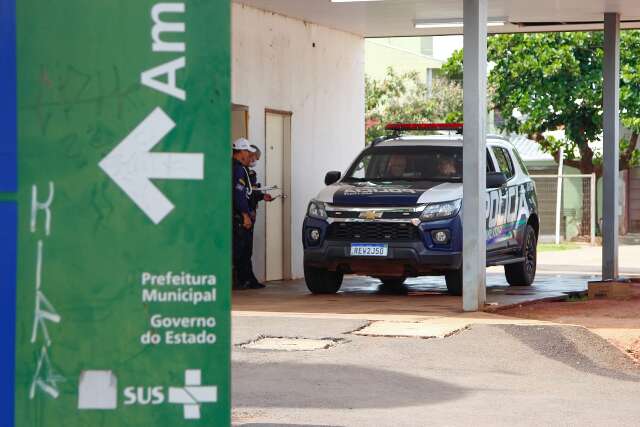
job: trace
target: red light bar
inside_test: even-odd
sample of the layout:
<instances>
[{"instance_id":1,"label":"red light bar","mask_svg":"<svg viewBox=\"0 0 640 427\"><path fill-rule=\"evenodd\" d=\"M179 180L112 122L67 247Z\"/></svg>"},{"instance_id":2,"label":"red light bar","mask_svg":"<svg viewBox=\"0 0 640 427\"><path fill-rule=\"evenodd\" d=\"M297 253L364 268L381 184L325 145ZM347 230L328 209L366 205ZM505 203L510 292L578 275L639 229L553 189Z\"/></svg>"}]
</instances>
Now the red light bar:
<instances>
[{"instance_id":1,"label":"red light bar","mask_svg":"<svg viewBox=\"0 0 640 427\"><path fill-rule=\"evenodd\" d=\"M425 131L448 130L462 130L464 124L460 123L388 123L385 128L386 130L397 131Z\"/></svg>"}]
</instances>

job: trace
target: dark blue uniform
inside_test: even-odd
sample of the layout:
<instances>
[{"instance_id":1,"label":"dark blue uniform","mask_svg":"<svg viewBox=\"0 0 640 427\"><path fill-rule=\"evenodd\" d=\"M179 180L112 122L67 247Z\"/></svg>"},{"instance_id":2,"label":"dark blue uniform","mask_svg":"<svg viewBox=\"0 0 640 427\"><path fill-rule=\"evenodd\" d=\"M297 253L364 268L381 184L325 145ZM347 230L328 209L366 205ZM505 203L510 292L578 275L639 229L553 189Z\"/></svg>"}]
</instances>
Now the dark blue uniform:
<instances>
[{"instance_id":1,"label":"dark blue uniform","mask_svg":"<svg viewBox=\"0 0 640 427\"><path fill-rule=\"evenodd\" d=\"M255 214L259 202L264 200L264 193L260 189L261 185L257 181L257 175L255 171L249 168L245 168L249 177L250 183L252 189L249 200L250 208Z\"/></svg>"},{"instance_id":2,"label":"dark blue uniform","mask_svg":"<svg viewBox=\"0 0 640 427\"><path fill-rule=\"evenodd\" d=\"M252 238L252 226L250 230L246 229L243 225L243 214L247 214L252 218L254 215L250 205L251 185L245 167L238 161L234 159L232 168L233 176L232 184L233 186L233 264L236 276L237 286L241 288L245 287L252 281L251 260Z\"/></svg>"},{"instance_id":3,"label":"dark blue uniform","mask_svg":"<svg viewBox=\"0 0 640 427\"><path fill-rule=\"evenodd\" d=\"M258 189L262 186L257 181L257 175L255 171L245 166L246 173L249 177L251 188L251 192L249 196L249 206L252 212L253 225L250 231L250 240L249 257L252 258L253 252L253 245L254 229L255 223L258 204L260 201L264 200L264 193ZM250 270L251 281L254 283L259 283L252 269L252 261L249 266Z\"/></svg>"}]
</instances>

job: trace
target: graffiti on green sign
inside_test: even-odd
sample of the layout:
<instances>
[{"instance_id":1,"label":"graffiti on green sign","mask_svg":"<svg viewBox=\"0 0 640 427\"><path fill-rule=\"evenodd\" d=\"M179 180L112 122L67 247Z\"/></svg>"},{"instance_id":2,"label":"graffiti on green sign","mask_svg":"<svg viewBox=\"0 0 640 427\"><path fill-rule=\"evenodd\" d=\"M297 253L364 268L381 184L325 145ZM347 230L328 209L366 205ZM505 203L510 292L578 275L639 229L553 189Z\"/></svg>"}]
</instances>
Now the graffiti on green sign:
<instances>
[{"instance_id":1,"label":"graffiti on green sign","mask_svg":"<svg viewBox=\"0 0 640 427\"><path fill-rule=\"evenodd\" d=\"M33 234L44 234L37 240L36 251L35 294L35 302L31 340L31 344L40 345L39 355L29 391L29 398L33 401L38 391L42 391L52 398L57 399L60 393L57 385L65 379L54 371L48 351L52 344L48 328L47 322L59 324L62 320L53 305L46 296L43 288L42 281L44 242L43 237L48 238L51 233L51 223L52 215L51 206L54 200L55 188L53 182L49 182L49 191L45 202L38 202L38 190L36 186L32 186L30 230ZM44 226L42 232L38 232L38 211L43 211L44 219Z\"/></svg>"}]
</instances>

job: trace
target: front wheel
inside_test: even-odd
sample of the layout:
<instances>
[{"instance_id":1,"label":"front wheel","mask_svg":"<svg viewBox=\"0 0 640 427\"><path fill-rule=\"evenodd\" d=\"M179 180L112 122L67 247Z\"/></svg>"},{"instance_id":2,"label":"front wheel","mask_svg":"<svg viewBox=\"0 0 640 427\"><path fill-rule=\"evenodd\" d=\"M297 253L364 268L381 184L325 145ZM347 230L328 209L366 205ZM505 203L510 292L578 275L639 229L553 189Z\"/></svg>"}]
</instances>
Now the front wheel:
<instances>
[{"instance_id":1,"label":"front wheel","mask_svg":"<svg viewBox=\"0 0 640 427\"><path fill-rule=\"evenodd\" d=\"M517 263L505 265L505 274L507 282L512 286L530 286L533 282L535 278L537 262L537 239L535 231L531 225L527 224L525 231L522 254L524 258L524 261Z\"/></svg>"},{"instance_id":2,"label":"front wheel","mask_svg":"<svg viewBox=\"0 0 640 427\"><path fill-rule=\"evenodd\" d=\"M334 294L340 289L343 279L343 274L338 272L330 271L326 269L306 266L304 266L304 274L307 287L313 294Z\"/></svg>"}]
</instances>

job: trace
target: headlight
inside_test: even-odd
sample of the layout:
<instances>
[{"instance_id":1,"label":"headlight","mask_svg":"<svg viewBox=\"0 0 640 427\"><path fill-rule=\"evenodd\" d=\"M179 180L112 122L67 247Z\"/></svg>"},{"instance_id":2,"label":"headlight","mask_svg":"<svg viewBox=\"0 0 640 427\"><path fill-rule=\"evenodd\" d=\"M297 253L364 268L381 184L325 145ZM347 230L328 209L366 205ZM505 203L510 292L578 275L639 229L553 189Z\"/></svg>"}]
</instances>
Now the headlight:
<instances>
[{"instance_id":1,"label":"headlight","mask_svg":"<svg viewBox=\"0 0 640 427\"><path fill-rule=\"evenodd\" d=\"M320 230L313 228L309 233L309 235L312 241L318 241L320 238Z\"/></svg>"},{"instance_id":2,"label":"headlight","mask_svg":"<svg viewBox=\"0 0 640 427\"><path fill-rule=\"evenodd\" d=\"M325 203L313 200L309 204L307 213L309 217L320 219L327 219L327 216L325 208Z\"/></svg>"},{"instance_id":3,"label":"headlight","mask_svg":"<svg viewBox=\"0 0 640 427\"><path fill-rule=\"evenodd\" d=\"M420 218L424 221L427 221L452 217L456 215L459 211L461 206L461 199L452 201L439 203L435 203L427 205L423 211Z\"/></svg>"}]
</instances>

